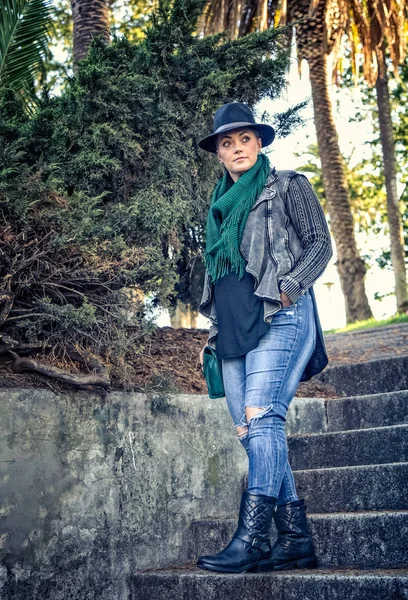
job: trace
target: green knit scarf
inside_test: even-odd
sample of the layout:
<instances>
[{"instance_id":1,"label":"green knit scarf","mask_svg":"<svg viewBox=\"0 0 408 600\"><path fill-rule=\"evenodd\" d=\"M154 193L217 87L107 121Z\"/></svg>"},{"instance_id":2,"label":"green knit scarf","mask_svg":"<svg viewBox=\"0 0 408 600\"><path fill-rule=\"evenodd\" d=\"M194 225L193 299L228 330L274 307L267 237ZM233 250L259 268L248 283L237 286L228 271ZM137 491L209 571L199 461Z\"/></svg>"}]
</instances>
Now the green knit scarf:
<instances>
[{"instance_id":1,"label":"green knit scarf","mask_svg":"<svg viewBox=\"0 0 408 600\"><path fill-rule=\"evenodd\" d=\"M229 268L238 273L238 280L243 278L245 267L245 261L241 254L239 249L249 212L263 189L270 172L270 164L266 155L260 153L256 163L234 183L227 170L215 187L211 201L206 224L206 247L204 255L204 263L208 272L210 280L214 282L228 272Z\"/></svg>"}]
</instances>

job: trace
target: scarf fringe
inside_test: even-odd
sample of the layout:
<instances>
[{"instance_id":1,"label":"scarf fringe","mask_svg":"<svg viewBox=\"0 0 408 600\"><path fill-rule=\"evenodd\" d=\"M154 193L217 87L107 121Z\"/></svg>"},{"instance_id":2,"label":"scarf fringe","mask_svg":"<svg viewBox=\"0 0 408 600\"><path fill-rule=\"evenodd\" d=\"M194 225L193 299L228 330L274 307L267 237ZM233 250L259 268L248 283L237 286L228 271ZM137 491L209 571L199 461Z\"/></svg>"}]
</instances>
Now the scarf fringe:
<instances>
[{"instance_id":1,"label":"scarf fringe","mask_svg":"<svg viewBox=\"0 0 408 600\"><path fill-rule=\"evenodd\" d=\"M219 278L224 276L230 270L237 272L239 281L243 277L245 270L245 261L239 250L243 233L249 212L263 188L270 173L270 164L268 159L264 154L260 154L256 163L233 184L228 172L226 171L223 177L217 184L213 193L207 220L206 233L206 249L204 255L204 262L210 279L213 283ZM221 225L220 213L223 217Z\"/></svg>"}]
</instances>

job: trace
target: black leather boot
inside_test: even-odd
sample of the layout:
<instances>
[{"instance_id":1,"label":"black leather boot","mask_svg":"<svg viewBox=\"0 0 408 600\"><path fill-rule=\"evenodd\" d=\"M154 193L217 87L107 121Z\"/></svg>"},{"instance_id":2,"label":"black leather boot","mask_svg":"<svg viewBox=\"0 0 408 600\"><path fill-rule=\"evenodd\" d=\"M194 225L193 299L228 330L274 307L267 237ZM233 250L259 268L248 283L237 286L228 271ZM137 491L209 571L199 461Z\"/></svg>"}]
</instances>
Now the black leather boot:
<instances>
[{"instance_id":1,"label":"black leather boot","mask_svg":"<svg viewBox=\"0 0 408 600\"><path fill-rule=\"evenodd\" d=\"M306 507L303 499L277 506L273 515L278 533L278 537L272 549L272 556L273 570L316 568L317 564L316 556L314 551L312 539L308 529L306 515Z\"/></svg>"},{"instance_id":2,"label":"black leather boot","mask_svg":"<svg viewBox=\"0 0 408 600\"><path fill-rule=\"evenodd\" d=\"M270 562L271 554L271 544L269 538L269 533L274 507L276 503L276 498L262 495L257 495L246 492L242 496L237 530L228 545L218 554L199 557L197 564L198 568L215 571L234 573L239 573L258 569L263 562Z\"/></svg>"}]
</instances>

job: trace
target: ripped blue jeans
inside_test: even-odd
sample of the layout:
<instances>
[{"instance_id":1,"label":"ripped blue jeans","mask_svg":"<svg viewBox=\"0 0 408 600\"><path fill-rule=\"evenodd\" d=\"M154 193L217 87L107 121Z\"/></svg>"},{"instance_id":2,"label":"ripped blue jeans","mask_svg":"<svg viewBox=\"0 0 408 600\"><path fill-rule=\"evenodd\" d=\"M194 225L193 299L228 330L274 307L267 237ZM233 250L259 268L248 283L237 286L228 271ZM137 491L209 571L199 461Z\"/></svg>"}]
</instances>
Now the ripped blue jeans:
<instances>
[{"instance_id":1,"label":"ripped blue jeans","mask_svg":"<svg viewBox=\"0 0 408 600\"><path fill-rule=\"evenodd\" d=\"M288 459L288 451L285 429L286 416L289 405L295 393L304 369L314 349L316 341L316 332L312 299L307 290L293 305L282 309L274 314L269 330L259 338L258 346L243 356L236 358L222 359L223 379L226 399L235 427L248 427L248 432L239 438L249 457L248 491L254 494L261 494L277 498L278 505L293 501L298 499L293 475ZM263 409L247 422L245 407L257 407Z\"/></svg>"}]
</instances>

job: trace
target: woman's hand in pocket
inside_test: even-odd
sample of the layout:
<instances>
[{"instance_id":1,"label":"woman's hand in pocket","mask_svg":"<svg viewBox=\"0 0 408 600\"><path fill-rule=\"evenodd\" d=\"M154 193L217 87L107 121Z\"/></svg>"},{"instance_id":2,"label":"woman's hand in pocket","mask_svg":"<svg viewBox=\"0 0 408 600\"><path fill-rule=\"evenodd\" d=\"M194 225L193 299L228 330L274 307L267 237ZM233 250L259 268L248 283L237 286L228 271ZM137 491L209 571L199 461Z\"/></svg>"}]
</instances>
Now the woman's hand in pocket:
<instances>
[{"instance_id":1,"label":"woman's hand in pocket","mask_svg":"<svg viewBox=\"0 0 408 600\"><path fill-rule=\"evenodd\" d=\"M280 293L280 298L283 305L283 308L285 308L293 305L293 303L289 297L283 292Z\"/></svg>"}]
</instances>

